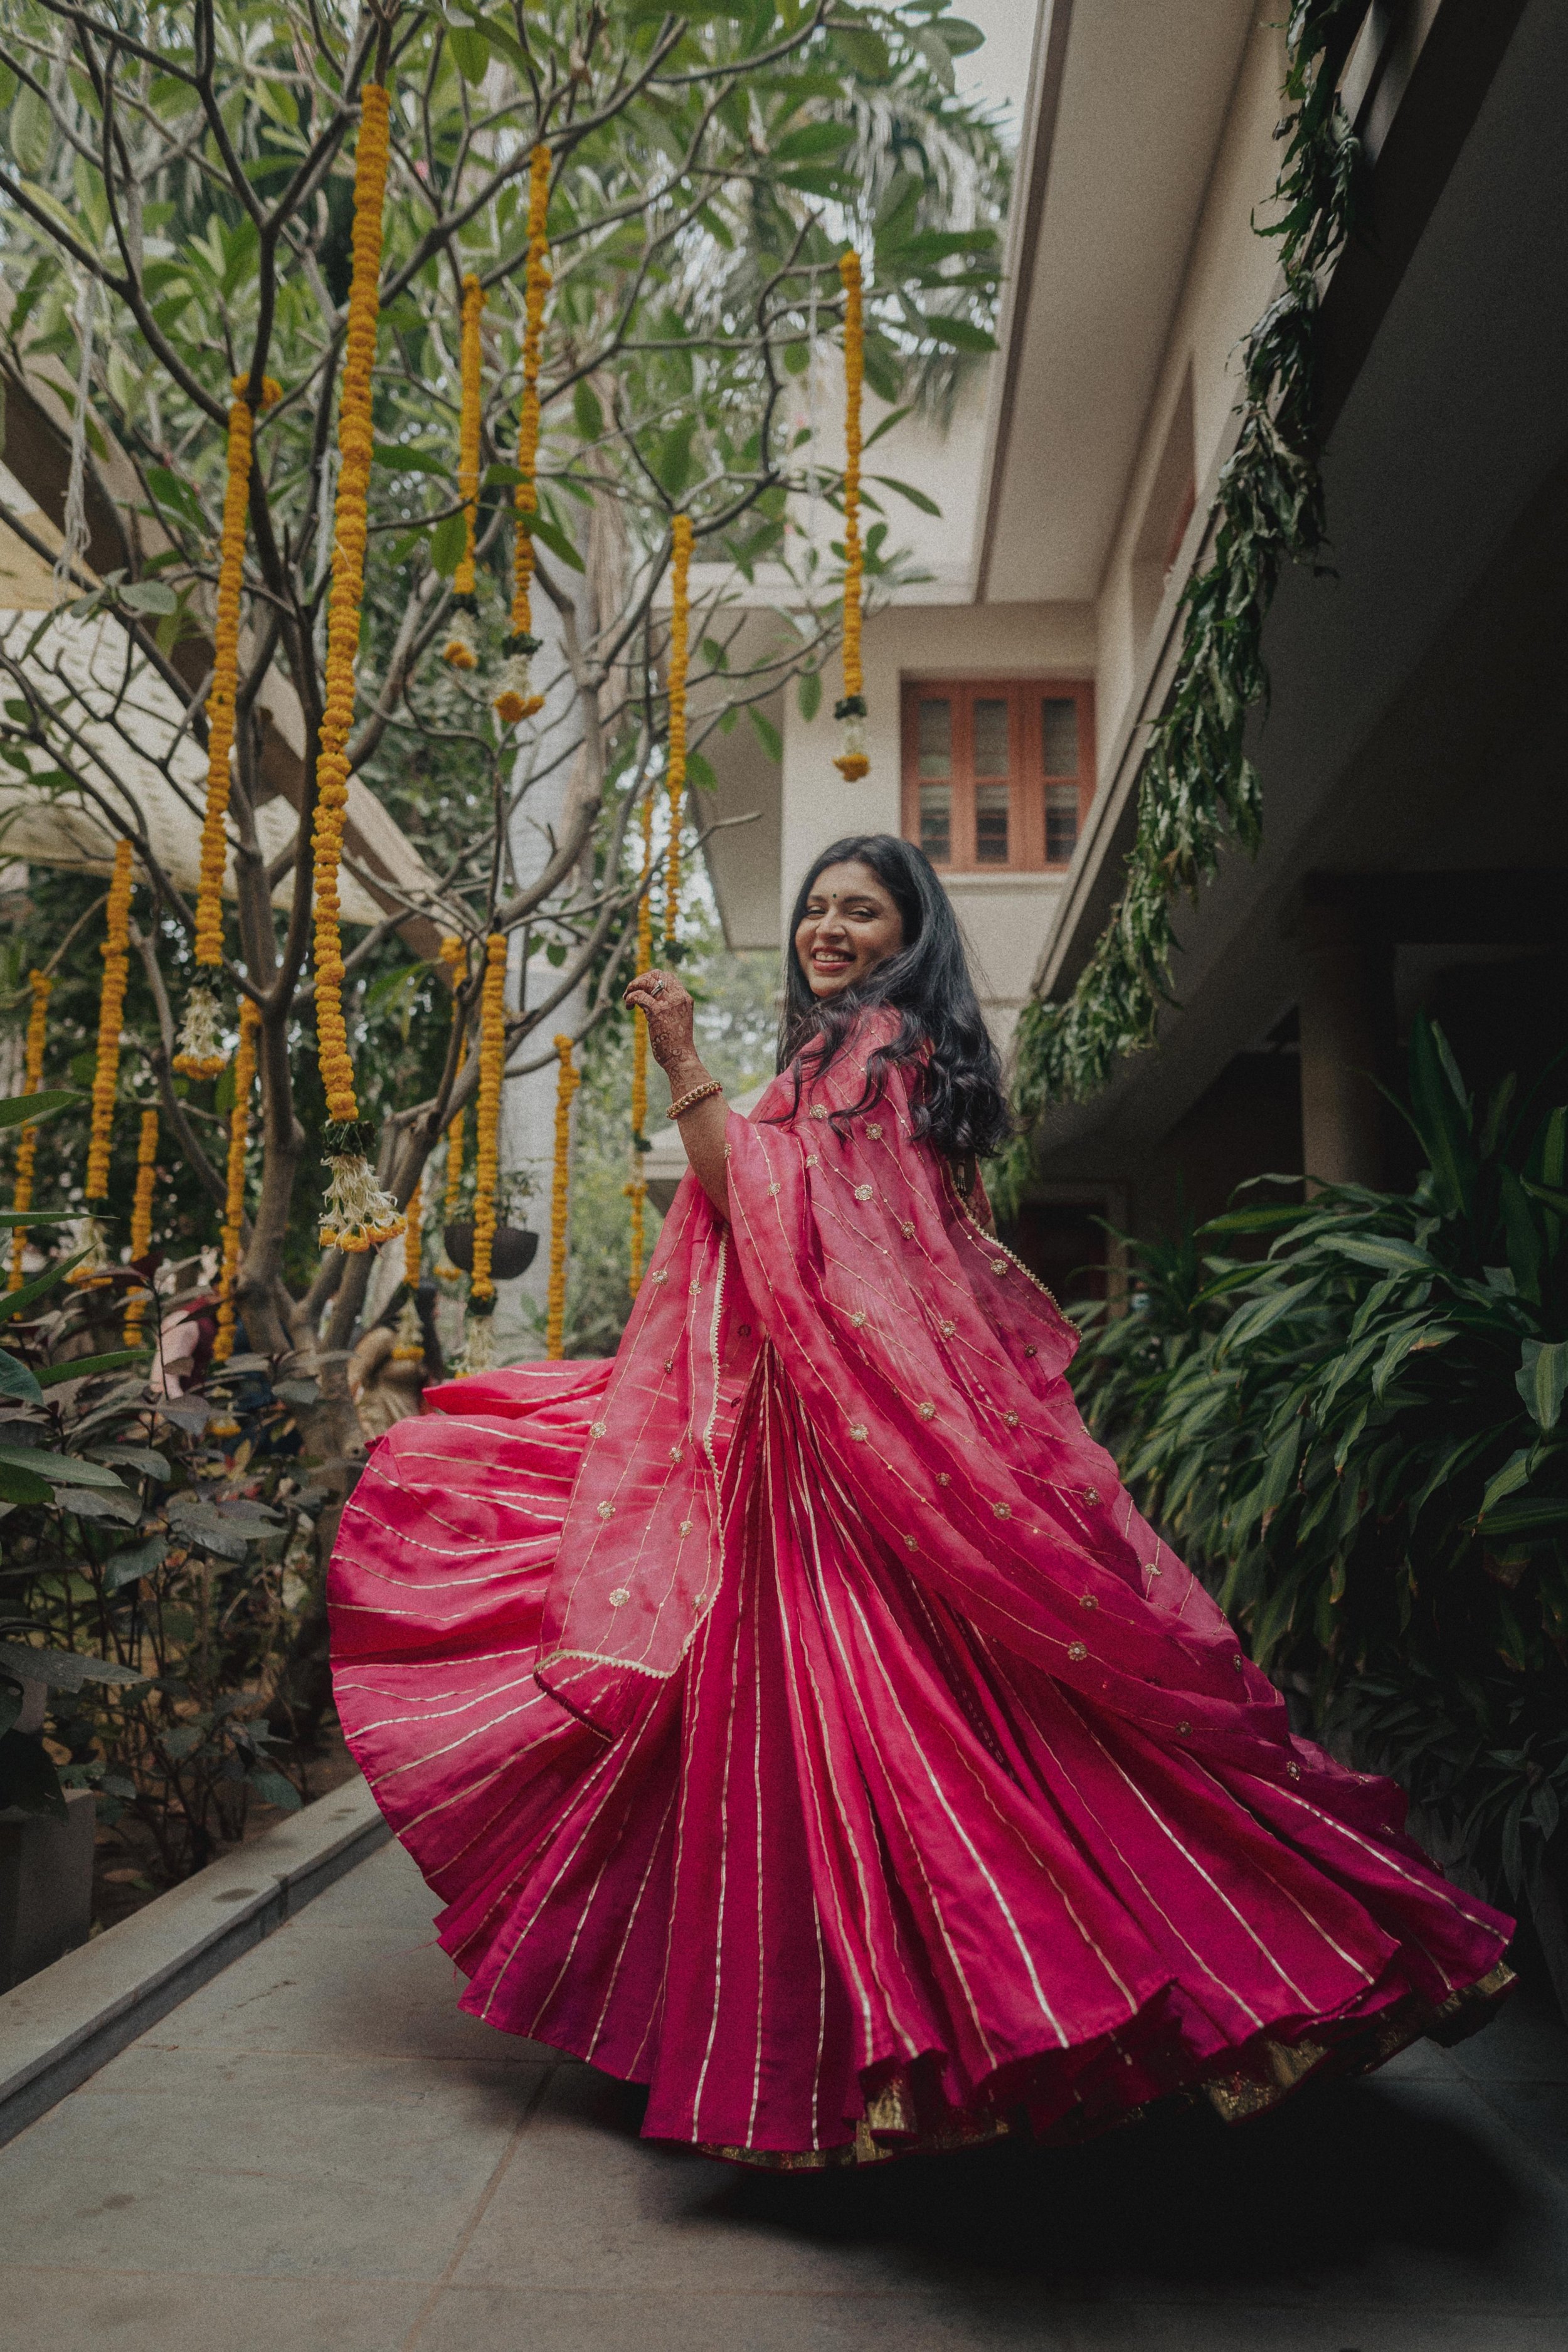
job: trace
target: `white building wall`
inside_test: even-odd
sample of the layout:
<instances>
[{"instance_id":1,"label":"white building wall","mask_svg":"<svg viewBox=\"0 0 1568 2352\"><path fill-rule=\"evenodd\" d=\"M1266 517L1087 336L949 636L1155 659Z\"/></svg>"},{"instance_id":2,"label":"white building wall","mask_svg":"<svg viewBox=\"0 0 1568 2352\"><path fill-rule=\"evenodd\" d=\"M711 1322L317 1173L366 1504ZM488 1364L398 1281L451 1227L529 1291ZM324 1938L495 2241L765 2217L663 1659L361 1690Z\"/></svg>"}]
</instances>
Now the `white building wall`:
<instances>
[{"instance_id":1,"label":"white building wall","mask_svg":"<svg viewBox=\"0 0 1568 2352\"><path fill-rule=\"evenodd\" d=\"M847 784L832 764L840 741L829 691L815 721L804 721L794 694L787 698L784 751L781 940L801 878L814 857L836 838L850 833L901 832L900 701L904 679L921 677L1092 677L1095 671L1094 614L1087 605L940 606L900 604L873 615L865 627L864 663L871 774L857 784ZM998 1043L1005 1046L1062 884L1059 874L953 875L947 885L972 947L977 985Z\"/></svg>"},{"instance_id":2,"label":"white building wall","mask_svg":"<svg viewBox=\"0 0 1568 2352\"><path fill-rule=\"evenodd\" d=\"M1275 246L1252 228L1275 183L1280 153L1275 136L1286 54L1279 8L1263 5L1246 45L1164 355L1114 538L1098 606L1098 738L1102 777L1107 761L1114 758L1131 696L1141 686L1148 639L1135 627L1132 568L1161 460L1191 372L1194 478L1199 504L1174 573L1182 575L1204 526L1203 504L1241 390L1241 341L1268 304L1279 276Z\"/></svg>"}]
</instances>

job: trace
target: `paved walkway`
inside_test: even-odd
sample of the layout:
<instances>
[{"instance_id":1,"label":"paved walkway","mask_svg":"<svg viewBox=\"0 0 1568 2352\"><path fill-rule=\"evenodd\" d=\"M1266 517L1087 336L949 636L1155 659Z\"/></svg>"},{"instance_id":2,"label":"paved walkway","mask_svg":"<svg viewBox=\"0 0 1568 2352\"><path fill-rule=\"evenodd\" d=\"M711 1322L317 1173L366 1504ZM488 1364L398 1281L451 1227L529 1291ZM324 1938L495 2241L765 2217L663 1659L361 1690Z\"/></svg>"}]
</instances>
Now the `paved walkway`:
<instances>
[{"instance_id":1,"label":"paved walkway","mask_svg":"<svg viewBox=\"0 0 1568 2352\"><path fill-rule=\"evenodd\" d=\"M756 2176L637 2142L636 2098L584 2068L492 2033L457 2012L453 1970L429 1938L430 1902L401 1850L386 1848L163 2021L0 2155L0 2346L4 2352L194 2352L221 2341L267 2352L963 2352L972 2347L1080 2352L1559 2352L1568 2336L1568 2034L1521 2006L1454 2056L1422 2046L1371 2084L1328 2087L1237 2133L1194 2114L1162 2119L1069 2156L994 2149L847 2178Z\"/></svg>"}]
</instances>

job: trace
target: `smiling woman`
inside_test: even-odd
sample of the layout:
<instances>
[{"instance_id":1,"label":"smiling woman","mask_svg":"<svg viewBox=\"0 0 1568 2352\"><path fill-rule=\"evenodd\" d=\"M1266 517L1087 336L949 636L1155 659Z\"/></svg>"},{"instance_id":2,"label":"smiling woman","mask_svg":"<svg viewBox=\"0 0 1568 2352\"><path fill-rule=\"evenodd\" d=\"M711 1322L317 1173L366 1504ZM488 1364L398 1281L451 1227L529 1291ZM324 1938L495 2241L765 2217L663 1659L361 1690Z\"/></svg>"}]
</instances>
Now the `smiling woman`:
<instances>
[{"instance_id":1,"label":"smiling woman","mask_svg":"<svg viewBox=\"0 0 1568 2352\"><path fill-rule=\"evenodd\" d=\"M1134 1510L1110 1458L1086 1433L1063 1378L1078 1333L992 1234L972 1160L1005 1121L996 1068L946 895L912 845L878 835L837 842L806 875L791 926L780 1070L749 1118L729 1110L694 1049L691 996L669 971L633 982L690 1161L614 1362L531 1363L426 1393L434 1412L390 1431L345 1508L331 1582L339 1715L379 1801L445 1903L438 1936L469 1979L464 2008L649 2087L645 2132L789 2170L1025 2133L1076 2139L1170 2094L1203 2087L1227 2118L1257 2113L1310 2074L1366 2069L1436 2023L1463 2032L1506 1988L1506 1920L1447 1885L1400 1832L1398 1795L1292 1735L1283 1703L1206 1594Z\"/></svg>"}]
</instances>

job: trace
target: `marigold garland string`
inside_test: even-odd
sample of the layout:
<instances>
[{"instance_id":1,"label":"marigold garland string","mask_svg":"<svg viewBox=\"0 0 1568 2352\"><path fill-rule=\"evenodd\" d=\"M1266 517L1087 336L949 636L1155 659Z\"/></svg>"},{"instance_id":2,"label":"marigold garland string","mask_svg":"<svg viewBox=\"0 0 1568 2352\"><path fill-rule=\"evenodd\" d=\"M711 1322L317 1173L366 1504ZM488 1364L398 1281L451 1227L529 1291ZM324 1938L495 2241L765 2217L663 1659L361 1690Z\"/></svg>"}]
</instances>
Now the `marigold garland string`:
<instances>
[{"instance_id":1,"label":"marigold garland string","mask_svg":"<svg viewBox=\"0 0 1568 2352\"><path fill-rule=\"evenodd\" d=\"M859 521L862 440L861 415L864 367L862 273L858 255L852 247L842 257L839 267L845 295L844 354L846 386L846 465L843 481L845 566L842 627L843 695L834 711L841 725L843 748L833 762L847 782L858 781L868 774L870 764L865 750L866 705L861 656L863 557Z\"/></svg>"},{"instance_id":2,"label":"marigold garland string","mask_svg":"<svg viewBox=\"0 0 1568 2352\"><path fill-rule=\"evenodd\" d=\"M551 1259L547 1299L546 1355L552 1361L563 1358L566 1286L572 1100L582 1080L573 1060L574 1042L570 1036L559 1032L553 1040L559 1061L552 1208Z\"/></svg>"},{"instance_id":3,"label":"marigold garland string","mask_svg":"<svg viewBox=\"0 0 1568 2352\"><path fill-rule=\"evenodd\" d=\"M226 818L230 792L230 764L234 736L241 600L255 420L247 394L248 376L235 376L227 432L226 472L213 653L213 673L206 701L208 739L207 774L195 918L195 958L198 977L189 992L174 1070L196 1079L215 1077L226 1064L229 1055L222 1038L222 1012L216 990L199 976L221 969L223 959L222 884L226 858ZM281 386L268 377L262 384L261 405L268 408L281 397Z\"/></svg>"},{"instance_id":4,"label":"marigold garland string","mask_svg":"<svg viewBox=\"0 0 1568 2352\"><path fill-rule=\"evenodd\" d=\"M84 1189L88 1215L84 1240L89 1255L68 1278L79 1284L102 1281L109 1265L101 1212L107 1206L112 1133L128 970L129 918L132 882L131 842L123 836L118 841L106 911L106 935L101 950L105 970L100 994L89 1147Z\"/></svg>"},{"instance_id":5,"label":"marigold garland string","mask_svg":"<svg viewBox=\"0 0 1568 2352\"><path fill-rule=\"evenodd\" d=\"M243 997L239 1011L239 1037L234 1063L234 1101L231 1108L217 1327L213 1351L214 1362L226 1363L234 1353L237 1317L236 1294L240 1261L251 1095L256 1073L256 1038L260 1017L254 1001ZM214 1434L236 1434L236 1426L221 1422L214 1425Z\"/></svg>"},{"instance_id":6,"label":"marigold garland string","mask_svg":"<svg viewBox=\"0 0 1568 2352\"><path fill-rule=\"evenodd\" d=\"M475 551L479 478L481 409L481 351L480 322L486 296L479 276L469 273L463 278L460 352L460 388L458 488L464 523L464 550L453 578L453 605L442 656L450 667L471 671L479 665Z\"/></svg>"},{"instance_id":7,"label":"marigold garland string","mask_svg":"<svg viewBox=\"0 0 1568 2352\"><path fill-rule=\"evenodd\" d=\"M489 1369L495 1360L492 1325L497 1298L490 1265L496 1224L495 1196L499 1167L499 1121L506 1055L505 992L507 945L505 934L493 933L488 938L480 1010L479 1087L476 1109L476 1147L472 1258L464 1364L465 1373Z\"/></svg>"},{"instance_id":8,"label":"marigold garland string","mask_svg":"<svg viewBox=\"0 0 1568 2352\"><path fill-rule=\"evenodd\" d=\"M355 163L353 259L339 422L341 463L335 509L325 694L317 755L317 809L313 839L316 1011L319 1061L330 1119L323 1150L331 1173L320 1236L322 1244L357 1253L372 1249L403 1230L404 1218L378 1182L367 1157L374 1131L360 1116L343 1013L339 877L349 788L347 745L353 718L355 666L361 629L369 477L373 452L372 394L378 319L383 206L388 154L388 93L381 85L366 84L362 90L362 120Z\"/></svg>"},{"instance_id":9,"label":"marigold garland string","mask_svg":"<svg viewBox=\"0 0 1568 2352\"><path fill-rule=\"evenodd\" d=\"M416 1299L422 1274L422 1230L424 1187L422 1179L415 1187L405 1212L404 1284L407 1294L399 1314L396 1342L392 1352L394 1361L419 1361L424 1357L424 1344Z\"/></svg>"},{"instance_id":10,"label":"marigold garland string","mask_svg":"<svg viewBox=\"0 0 1568 2352\"><path fill-rule=\"evenodd\" d=\"M47 1007L54 982L49 975L35 968L28 976L32 1000L25 1045L24 1092L29 1095L40 1092L46 1041ZM37 1135L37 1125L26 1125L20 1129L12 1207L19 1214L33 1206ZM19 1224L13 1229L7 1291L14 1292L24 1286L26 1230Z\"/></svg>"},{"instance_id":11,"label":"marigold garland string","mask_svg":"<svg viewBox=\"0 0 1568 2352\"><path fill-rule=\"evenodd\" d=\"M688 761L687 723L689 615L689 584L693 530L690 516L679 513L672 523L672 600L668 687L668 730L667 766L669 829L666 857L666 894L663 926L664 947L673 959L677 947L680 872L681 824Z\"/></svg>"},{"instance_id":12,"label":"marigold garland string","mask_svg":"<svg viewBox=\"0 0 1568 2352\"><path fill-rule=\"evenodd\" d=\"M460 1198L467 1118L466 1109L455 1112L447 1128L447 1156L440 1238L444 1253L446 1228L456 1220ZM465 944L458 935L446 935L439 943L439 956L447 968L453 996L455 1020L459 1013L458 993L467 976L468 960ZM437 1279L459 1279L460 1271L444 1258L436 1267Z\"/></svg>"},{"instance_id":13,"label":"marigold garland string","mask_svg":"<svg viewBox=\"0 0 1568 2352\"><path fill-rule=\"evenodd\" d=\"M159 1126L159 1115L155 1108L144 1108L142 1114L130 1239L130 1257L133 1266L146 1257L151 1248ZM123 1342L128 1349L140 1345L142 1325L153 1289L150 1276L145 1290L133 1294L127 1302L123 1328Z\"/></svg>"},{"instance_id":14,"label":"marigold garland string","mask_svg":"<svg viewBox=\"0 0 1568 2352\"><path fill-rule=\"evenodd\" d=\"M651 1148L647 1137L648 1034L646 1013L638 1006L634 1011L633 1066L631 1088L632 1172L622 1192L631 1203L628 1288L634 1301L639 1294L646 1252L645 1208L647 1188L640 1170L640 1156ZM646 973L652 964L652 914L650 887L653 861L653 797L651 790L645 795L640 820L642 887L638 901L636 961L637 976Z\"/></svg>"},{"instance_id":15,"label":"marigold garland string","mask_svg":"<svg viewBox=\"0 0 1568 2352\"><path fill-rule=\"evenodd\" d=\"M519 423L515 501L514 584L510 633L505 644L506 660L493 704L501 725L509 728L542 709L544 698L533 690L530 660L542 645L531 629L531 583L534 563L531 518L538 511L536 468L541 412L538 390L544 305L552 279L548 262L547 217L551 162L549 147L540 143L531 153L522 390Z\"/></svg>"}]
</instances>

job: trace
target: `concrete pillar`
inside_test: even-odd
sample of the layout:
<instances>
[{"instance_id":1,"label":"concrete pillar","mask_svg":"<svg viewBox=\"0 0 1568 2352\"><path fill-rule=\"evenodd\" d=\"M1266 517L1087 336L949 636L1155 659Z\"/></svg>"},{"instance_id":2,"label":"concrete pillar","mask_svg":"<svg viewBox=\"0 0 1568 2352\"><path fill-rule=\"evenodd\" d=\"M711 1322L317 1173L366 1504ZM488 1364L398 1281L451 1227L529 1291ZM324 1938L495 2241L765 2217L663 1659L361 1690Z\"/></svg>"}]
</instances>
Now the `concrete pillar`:
<instances>
[{"instance_id":1,"label":"concrete pillar","mask_svg":"<svg viewBox=\"0 0 1568 2352\"><path fill-rule=\"evenodd\" d=\"M1388 1107L1375 1081L1389 1082L1394 1046L1394 952L1393 943L1350 907L1322 901L1305 908L1300 927L1301 982L1300 998L1300 1073L1304 1167L1309 1178L1321 1184L1382 1185L1389 1180Z\"/></svg>"}]
</instances>

